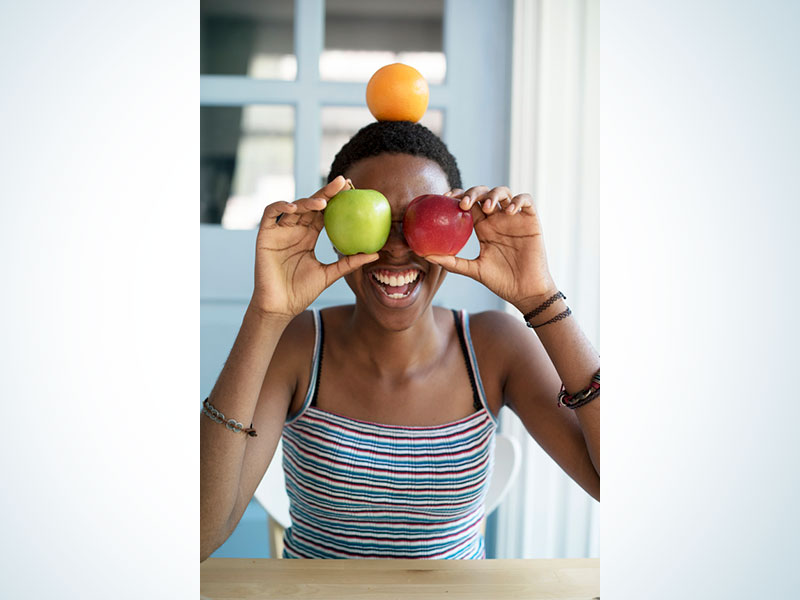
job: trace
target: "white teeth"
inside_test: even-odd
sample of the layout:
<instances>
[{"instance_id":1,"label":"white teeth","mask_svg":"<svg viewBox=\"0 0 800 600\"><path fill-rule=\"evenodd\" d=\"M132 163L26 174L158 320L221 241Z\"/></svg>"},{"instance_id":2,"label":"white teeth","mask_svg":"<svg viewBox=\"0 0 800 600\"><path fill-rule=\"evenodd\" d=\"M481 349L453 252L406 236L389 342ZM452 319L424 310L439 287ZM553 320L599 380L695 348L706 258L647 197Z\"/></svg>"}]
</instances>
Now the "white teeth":
<instances>
[{"instance_id":1,"label":"white teeth","mask_svg":"<svg viewBox=\"0 0 800 600\"><path fill-rule=\"evenodd\" d=\"M401 273L385 271L373 271L371 274L377 281L385 286L397 287L410 284L419 278L421 271L413 269ZM380 289L387 297L394 299L401 299L409 296L413 290L409 289L404 293L395 293L389 294L385 288Z\"/></svg>"},{"instance_id":2,"label":"white teeth","mask_svg":"<svg viewBox=\"0 0 800 600\"><path fill-rule=\"evenodd\" d=\"M416 281L419 276L420 271L416 270L412 270L404 273L388 275L380 272L373 272L373 276L381 283L385 285L389 285L395 287L411 283L411 282Z\"/></svg>"}]
</instances>

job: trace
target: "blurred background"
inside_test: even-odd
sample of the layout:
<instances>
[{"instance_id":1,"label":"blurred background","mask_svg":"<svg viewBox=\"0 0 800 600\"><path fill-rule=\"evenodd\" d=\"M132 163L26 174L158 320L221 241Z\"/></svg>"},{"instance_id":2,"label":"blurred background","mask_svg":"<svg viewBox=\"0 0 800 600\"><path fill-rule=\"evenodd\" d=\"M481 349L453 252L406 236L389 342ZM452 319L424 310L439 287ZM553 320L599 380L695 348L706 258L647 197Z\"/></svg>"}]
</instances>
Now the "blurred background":
<instances>
[{"instance_id":1,"label":"blurred background","mask_svg":"<svg viewBox=\"0 0 800 600\"><path fill-rule=\"evenodd\" d=\"M366 81L382 65L400 61L418 69L430 84L430 105L421 122L443 138L457 159L465 185L509 185L513 191L533 193L543 223L551 270L590 340L599 351L598 76L598 0L230 0L201 0L200 156L201 348L201 399L209 395L233 342L252 291L255 231L265 204L307 196L320 188L336 152L359 128L374 121L365 104ZM530 438L514 415L505 408L501 414L501 431L521 442L522 467L508 494L486 523L488 558L599 557L599 504L574 484ZM268 558L267 513L253 500L232 536L213 556ZM515 311L472 280L450 275L437 296L437 305L476 311L492 309ZM338 281L315 302L315 308L353 302L345 281ZM324 263L336 260L323 231L316 253ZM460 255L471 258L479 252L474 235Z\"/></svg>"}]
</instances>

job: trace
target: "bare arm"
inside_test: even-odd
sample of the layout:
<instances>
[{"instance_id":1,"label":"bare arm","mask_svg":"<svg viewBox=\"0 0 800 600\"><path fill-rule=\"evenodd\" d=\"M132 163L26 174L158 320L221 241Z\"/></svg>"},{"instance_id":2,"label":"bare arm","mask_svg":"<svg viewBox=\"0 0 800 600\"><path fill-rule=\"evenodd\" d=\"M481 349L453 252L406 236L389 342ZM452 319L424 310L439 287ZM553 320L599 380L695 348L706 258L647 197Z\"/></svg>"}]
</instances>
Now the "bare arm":
<instances>
[{"instance_id":1,"label":"bare arm","mask_svg":"<svg viewBox=\"0 0 800 600\"><path fill-rule=\"evenodd\" d=\"M259 436L253 437L233 432L201 415L201 561L206 559L230 534L240 519L274 453L297 381L296 356L304 328L303 317L295 319L335 280L377 258L377 254L347 256L329 265L319 263L314 254L314 248L323 224L322 212L328 200L345 186L345 178L339 177L310 197L292 203L280 202L266 206L257 238L255 278L253 297L230 355L210 396L210 402L228 418L233 418L247 426L252 422ZM306 331L311 322L306 319Z\"/></svg>"},{"instance_id":2,"label":"bare arm","mask_svg":"<svg viewBox=\"0 0 800 600\"><path fill-rule=\"evenodd\" d=\"M567 392L573 394L587 388L600 366L599 356L582 331L575 317L571 317L533 329L546 352ZM600 471L600 397L573 411L580 426L593 465L599 477ZM563 298L532 320L534 324L544 323L567 308ZM555 293L555 289L541 297L532 299L516 307L525 315ZM571 410L559 407L563 411Z\"/></svg>"},{"instance_id":3,"label":"bare arm","mask_svg":"<svg viewBox=\"0 0 800 600\"><path fill-rule=\"evenodd\" d=\"M599 498L600 451L599 446L599 398L575 410L557 406L556 401L562 380L569 394L573 394L586 388L599 367L599 357L582 332L574 316L531 331L519 320L503 315L496 318L498 328L502 327L503 339L513 340L514 350L508 359L507 379L504 391L507 401L522 419L531 434L566 471L595 498ZM461 199L460 208L471 211L480 249L478 258L471 260L449 256L426 256L427 260L439 264L450 271L472 277L525 314L537 307L557 291L548 267L541 226L531 197L527 194L514 195L507 187L476 186L466 191L452 190L447 194ZM535 318L534 326L543 323L567 307L560 300Z\"/></svg>"},{"instance_id":4,"label":"bare arm","mask_svg":"<svg viewBox=\"0 0 800 600\"><path fill-rule=\"evenodd\" d=\"M557 397L561 383L561 378L541 341L525 325L522 319L497 311L490 311L474 316L471 320L472 326L480 336L482 349L479 355L485 362L495 361L502 384L503 401L518 416L528 432L546 453L577 483L592 497L599 500L599 474L594 465L584 426L576 414L579 409L575 411L557 405Z\"/></svg>"},{"instance_id":5,"label":"bare arm","mask_svg":"<svg viewBox=\"0 0 800 600\"><path fill-rule=\"evenodd\" d=\"M502 339L511 341L506 347L508 352L506 361L509 366L504 387L504 401L518 416L530 434L564 471L595 499L599 501L600 489L599 458L599 398L575 410L557 405L557 396L564 377L541 339L525 326L522 320L503 313L503 324L494 328L502 333ZM589 356L570 355L569 348L575 341L565 336L550 343L556 348L552 352L568 379L579 379L574 372L581 370L591 371L580 389L585 388L596 370L589 366L599 362L588 344ZM576 324L578 347L582 349L585 339ZM564 367L566 361L570 366Z\"/></svg>"},{"instance_id":6,"label":"bare arm","mask_svg":"<svg viewBox=\"0 0 800 600\"><path fill-rule=\"evenodd\" d=\"M279 340L287 325L287 321L264 314L251 306L246 313L240 330L229 357L209 398L212 404L228 418L233 418L248 426L252 422L258 437L235 433L201 414L200 482L201 560L205 560L233 531L253 493L243 490L242 479L246 455L249 470L265 472L275 450L291 397L290 381L287 377L271 379L272 389L265 383L267 371ZM259 418L255 418L259 395L263 397Z\"/></svg>"}]
</instances>

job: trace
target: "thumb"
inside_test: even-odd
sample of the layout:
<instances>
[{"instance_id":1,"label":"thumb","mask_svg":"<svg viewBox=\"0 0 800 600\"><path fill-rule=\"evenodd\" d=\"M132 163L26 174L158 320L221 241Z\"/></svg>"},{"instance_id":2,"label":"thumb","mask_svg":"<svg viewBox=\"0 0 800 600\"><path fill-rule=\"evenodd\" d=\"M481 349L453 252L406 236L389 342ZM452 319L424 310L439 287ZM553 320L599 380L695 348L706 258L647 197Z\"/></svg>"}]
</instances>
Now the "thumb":
<instances>
[{"instance_id":1,"label":"thumb","mask_svg":"<svg viewBox=\"0 0 800 600\"><path fill-rule=\"evenodd\" d=\"M462 275L478 280L478 268L475 260L464 259L456 256L446 255L428 255L423 258L428 261L441 267L450 272Z\"/></svg>"},{"instance_id":2,"label":"thumb","mask_svg":"<svg viewBox=\"0 0 800 600\"><path fill-rule=\"evenodd\" d=\"M340 278L351 273L369 263L373 262L379 258L379 253L366 254L360 253L352 255L342 256L337 262L325 265L326 283L326 287L330 285L335 281Z\"/></svg>"}]
</instances>

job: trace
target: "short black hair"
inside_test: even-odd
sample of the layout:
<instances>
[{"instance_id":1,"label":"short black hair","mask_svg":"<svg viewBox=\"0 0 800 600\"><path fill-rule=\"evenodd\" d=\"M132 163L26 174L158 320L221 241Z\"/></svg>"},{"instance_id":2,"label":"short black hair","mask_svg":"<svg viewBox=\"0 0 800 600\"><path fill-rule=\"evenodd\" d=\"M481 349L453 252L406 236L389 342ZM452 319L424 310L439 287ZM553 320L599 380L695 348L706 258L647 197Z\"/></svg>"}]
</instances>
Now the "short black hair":
<instances>
[{"instance_id":1,"label":"short black hair","mask_svg":"<svg viewBox=\"0 0 800 600\"><path fill-rule=\"evenodd\" d=\"M462 188L461 176L455 157L450 153L443 141L425 126L408 121L380 121L371 123L358 131L339 151L333 160L327 181L331 181L336 177L343 174L355 163L363 159L385 153L396 154L405 154L427 158L437 163L445 174L451 188Z\"/></svg>"}]
</instances>

